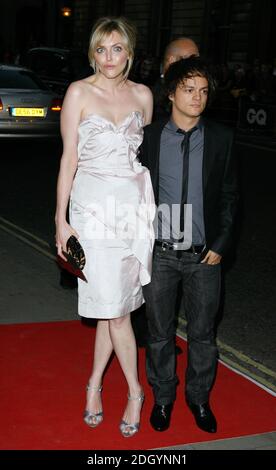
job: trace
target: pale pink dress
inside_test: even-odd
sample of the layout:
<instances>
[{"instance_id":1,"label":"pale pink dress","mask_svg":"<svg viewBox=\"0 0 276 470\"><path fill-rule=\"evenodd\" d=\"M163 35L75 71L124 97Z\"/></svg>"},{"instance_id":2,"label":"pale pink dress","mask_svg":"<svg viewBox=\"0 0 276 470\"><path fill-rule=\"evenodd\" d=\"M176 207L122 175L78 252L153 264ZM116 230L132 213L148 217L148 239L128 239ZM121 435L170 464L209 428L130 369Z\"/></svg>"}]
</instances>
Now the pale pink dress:
<instances>
[{"instance_id":1,"label":"pale pink dress","mask_svg":"<svg viewBox=\"0 0 276 470\"><path fill-rule=\"evenodd\" d=\"M77 231L86 256L86 264L83 271L89 283L79 280L79 315L84 317L109 319L122 316L140 307L144 301L141 287L151 281L151 263L154 240L153 220L154 216L154 197L148 169L142 166L137 157L138 150L143 138L143 118L141 112L133 111L117 126L102 116L92 113L79 125L78 166L72 189L70 203L70 223Z\"/></svg>"}]
</instances>

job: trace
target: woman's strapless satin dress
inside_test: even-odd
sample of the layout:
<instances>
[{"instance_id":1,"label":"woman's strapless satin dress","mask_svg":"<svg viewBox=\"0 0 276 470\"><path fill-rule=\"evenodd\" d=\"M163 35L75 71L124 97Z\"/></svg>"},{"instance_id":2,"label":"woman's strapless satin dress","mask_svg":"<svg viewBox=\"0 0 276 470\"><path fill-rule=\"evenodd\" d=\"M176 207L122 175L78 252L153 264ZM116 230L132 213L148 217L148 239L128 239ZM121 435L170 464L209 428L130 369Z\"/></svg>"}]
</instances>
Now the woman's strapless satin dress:
<instances>
[{"instance_id":1,"label":"woman's strapless satin dress","mask_svg":"<svg viewBox=\"0 0 276 470\"><path fill-rule=\"evenodd\" d=\"M140 307L143 302L142 286L150 282L151 276L151 263L154 240L153 222L155 210L153 193L149 171L141 165L137 157L138 150L143 138L143 119L140 112L135 111L126 116L122 123L117 126L102 116L95 114L91 114L79 124L78 165L72 188L70 202L70 223L80 236L79 240L85 250L86 264L83 271L89 283L79 280L79 315L84 317L108 319L122 316Z\"/></svg>"}]
</instances>

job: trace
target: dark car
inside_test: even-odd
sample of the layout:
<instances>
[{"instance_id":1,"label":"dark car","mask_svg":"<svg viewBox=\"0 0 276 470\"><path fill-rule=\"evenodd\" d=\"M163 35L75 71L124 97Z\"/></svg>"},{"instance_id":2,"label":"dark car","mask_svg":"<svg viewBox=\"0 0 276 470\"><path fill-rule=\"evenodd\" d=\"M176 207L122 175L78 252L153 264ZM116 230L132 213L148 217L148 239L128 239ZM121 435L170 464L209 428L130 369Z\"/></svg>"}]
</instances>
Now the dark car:
<instances>
[{"instance_id":1,"label":"dark car","mask_svg":"<svg viewBox=\"0 0 276 470\"><path fill-rule=\"evenodd\" d=\"M93 73L89 65L87 56L79 51L72 51L67 49L63 49L47 47L37 47L29 50L26 54L23 60L24 65L33 70L50 88L59 93L64 94L68 86L71 82L85 77Z\"/></svg>"},{"instance_id":2,"label":"dark car","mask_svg":"<svg viewBox=\"0 0 276 470\"><path fill-rule=\"evenodd\" d=\"M60 114L62 103L62 97L51 90L31 71L22 67L4 65L0 65L0 138L24 138L59 137Z\"/></svg>"}]
</instances>

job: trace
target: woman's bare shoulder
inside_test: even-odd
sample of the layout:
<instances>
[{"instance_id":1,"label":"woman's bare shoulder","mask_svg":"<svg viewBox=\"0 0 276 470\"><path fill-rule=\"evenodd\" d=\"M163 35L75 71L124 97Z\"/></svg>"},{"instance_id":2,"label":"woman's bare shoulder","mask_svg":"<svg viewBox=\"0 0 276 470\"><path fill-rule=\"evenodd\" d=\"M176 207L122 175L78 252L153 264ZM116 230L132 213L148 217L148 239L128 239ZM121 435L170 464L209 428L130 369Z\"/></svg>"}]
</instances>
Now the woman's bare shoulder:
<instances>
[{"instance_id":1,"label":"woman's bare shoulder","mask_svg":"<svg viewBox=\"0 0 276 470\"><path fill-rule=\"evenodd\" d=\"M129 86L133 91L134 92L140 95L144 95L145 97L153 95L150 89L150 88L143 84L134 82L129 80L128 79L128 84Z\"/></svg>"},{"instance_id":2,"label":"woman's bare shoulder","mask_svg":"<svg viewBox=\"0 0 276 470\"><path fill-rule=\"evenodd\" d=\"M131 81L129 85L131 88L131 90L136 99L138 100L143 108L146 108L147 106L151 106L153 100L153 96L151 91L146 85L138 83L132 82Z\"/></svg>"},{"instance_id":3,"label":"woman's bare shoulder","mask_svg":"<svg viewBox=\"0 0 276 470\"><path fill-rule=\"evenodd\" d=\"M67 91L71 94L77 95L79 96L83 94L84 93L93 91L93 76L90 76L83 79L72 82L69 86Z\"/></svg>"}]
</instances>

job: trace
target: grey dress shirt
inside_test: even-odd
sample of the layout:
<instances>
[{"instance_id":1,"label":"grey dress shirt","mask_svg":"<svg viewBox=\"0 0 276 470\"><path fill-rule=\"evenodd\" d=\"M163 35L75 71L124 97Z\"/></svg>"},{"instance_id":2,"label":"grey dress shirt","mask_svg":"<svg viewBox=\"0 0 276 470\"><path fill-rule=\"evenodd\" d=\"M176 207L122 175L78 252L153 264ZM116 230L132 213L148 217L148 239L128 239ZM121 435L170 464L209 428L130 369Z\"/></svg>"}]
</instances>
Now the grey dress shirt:
<instances>
[{"instance_id":1,"label":"grey dress shirt","mask_svg":"<svg viewBox=\"0 0 276 470\"><path fill-rule=\"evenodd\" d=\"M171 118L162 130L160 148L159 185L158 229L157 238L160 240L165 240L175 242L181 238L180 227L180 209L182 189L182 178L183 156L181 148L181 143L183 139L183 135L177 133L178 128ZM188 187L187 204L185 210L185 215L184 238L183 249L188 248L192 243L195 245L205 245L205 236L203 206L202 169L203 159L204 135L204 126L201 120L197 123L197 130L190 136L189 166Z\"/></svg>"}]
</instances>

